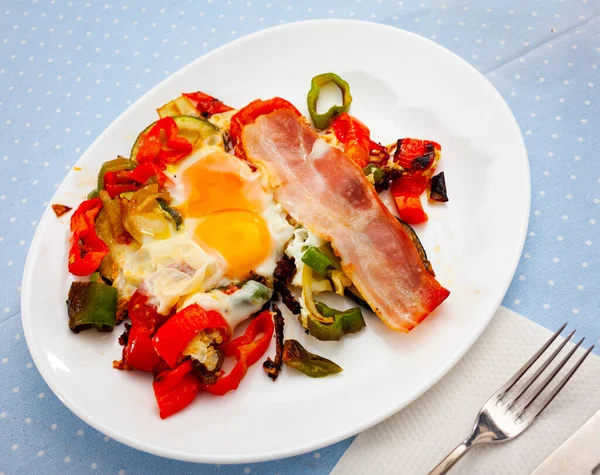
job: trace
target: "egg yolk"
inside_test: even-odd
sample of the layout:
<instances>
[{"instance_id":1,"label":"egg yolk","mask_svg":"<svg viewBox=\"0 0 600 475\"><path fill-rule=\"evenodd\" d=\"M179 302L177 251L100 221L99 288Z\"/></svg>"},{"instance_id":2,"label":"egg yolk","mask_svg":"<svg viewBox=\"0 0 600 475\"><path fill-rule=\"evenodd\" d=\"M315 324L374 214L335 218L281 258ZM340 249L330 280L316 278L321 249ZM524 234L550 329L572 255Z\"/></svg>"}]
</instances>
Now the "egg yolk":
<instances>
[{"instance_id":1,"label":"egg yolk","mask_svg":"<svg viewBox=\"0 0 600 475\"><path fill-rule=\"evenodd\" d=\"M253 269L269 256L271 249L271 241L268 228L264 220L259 214L246 210L232 210L220 211L212 214L202 221L195 230L195 236L203 243L219 252L227 263L226 276L233 279L241 279L247 277Z\"/></svg>"},{"instance_id":2,"label":"egg yolk","mask_svg":"<svg viewBox=\"0 0 600 475\"><path fill-rule=\"evenodd\" d=\"M257 211L261 209L261 202L250 197L258 195L253 188L258 184L245 180L240 174L240 168L239 159L235 158L224 152L220 153L216 152L203 158L185 170L183 174L183 181L187 198L186 215L193 217L205 216L218 211L234 209Z\"/></svg>"}]
</instances>

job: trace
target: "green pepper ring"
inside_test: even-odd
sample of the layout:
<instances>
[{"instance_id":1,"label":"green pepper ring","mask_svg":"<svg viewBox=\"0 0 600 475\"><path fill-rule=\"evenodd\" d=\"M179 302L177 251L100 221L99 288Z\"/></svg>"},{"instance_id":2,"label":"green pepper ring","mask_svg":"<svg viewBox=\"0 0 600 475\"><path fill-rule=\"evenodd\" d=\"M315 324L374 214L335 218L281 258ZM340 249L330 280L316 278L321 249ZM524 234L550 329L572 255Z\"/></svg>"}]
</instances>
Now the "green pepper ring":
<instances>
[{"instance_id":1,"label":"green pepper ring","mask_svg":"<svg viewBox=\"0 0 600 475\"><path fill-rule=\"evenodd\" d=\"M349 84L336 74L332 73L323 73L312 78L311 84L311 88L307 96L307 103L310 116L315 128L322 130L328 127L333 120L338 116L344 113L348 112L352 99L350 92L350 88ZM322 114L317 114L317 104L321 88L331 82L335 83L342 93L342 98L343 104L333 106L326 112Z\"/></svg>"}]
</instances>

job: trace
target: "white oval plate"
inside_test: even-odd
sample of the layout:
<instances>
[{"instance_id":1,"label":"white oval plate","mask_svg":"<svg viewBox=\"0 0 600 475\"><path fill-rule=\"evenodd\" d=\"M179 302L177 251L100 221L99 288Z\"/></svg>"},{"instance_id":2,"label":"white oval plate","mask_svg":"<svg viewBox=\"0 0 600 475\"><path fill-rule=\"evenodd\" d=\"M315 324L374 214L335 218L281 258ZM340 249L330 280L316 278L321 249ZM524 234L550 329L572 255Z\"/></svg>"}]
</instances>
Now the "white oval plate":
<instances>
[{"instance_id":1,"label":"white oval plate","mask_svg":"<svg viewBox=\"0 0 600 475\"><path fill-rule=\"evenodd\" d=\"M367 318L367 329L338 343L309 340L290 317L285 336L301 339L309 348L333 359L345 369L342 374L317 381L285 369L275 384L264 375L259 363L251 368L239 390L219 398L202 393L188 409L164 421L158 417L149 374L115 371L111 364L122 352L116 340L123 327L108 335L90 331L75 336L68 330L65 300L71 280L67 269L69 215L58 219L47 209L32 242L23 278L22 303L23 326L31 354L43 378L62 401L79 417L108 436L139 449L166 457L199 462L230 463L260 461L294 455L325 446L362 431L400 410L437 382L464 355L485 328L500 303L511 280L522 249L529 215L530 183L526 150L517 124L503 98L479 72L452 53L427 39L392 27L357 21L330 20L296 23L266 30L235 41L202 57L162 82L125 111L89 148L59 188L52 202L76 206L93 187L99 164L120 154L127 155L137 134L156 117L155 108L186 91L204 90L237 108L256 98L285 97L306 112L306 95L313 75L333 70L350 83L354 100L351 112L369 126L375 139L387 144L401 137L429 138L443 144L441 169L446 171L450 203L426 208L431 220L417 229L442 284L452 291L448 300L408 336L390 331L372 315Z\"/></svg>"}]
</instances>

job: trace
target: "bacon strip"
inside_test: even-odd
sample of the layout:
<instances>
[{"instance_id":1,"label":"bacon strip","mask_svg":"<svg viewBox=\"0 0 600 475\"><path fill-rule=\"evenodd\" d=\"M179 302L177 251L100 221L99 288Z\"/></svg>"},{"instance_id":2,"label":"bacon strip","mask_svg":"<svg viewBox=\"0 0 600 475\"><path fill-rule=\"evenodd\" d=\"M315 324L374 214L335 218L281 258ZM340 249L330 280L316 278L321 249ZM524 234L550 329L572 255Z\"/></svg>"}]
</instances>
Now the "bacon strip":
<instances>
[{"instance_id":1,"label":"bacon strip","mask_svg":"<svg viewBox=\"0 0 600 475\"><path fill-rule=\"evenodd\" d=\"M245 127L242 134L242 142L247 158L261 169L275 189L275 198L293 218L321 237L331 242L335 251L341 258L343 268L373 310L389 328L408 333L450 295L426 270L415 247L402 227L381 201L366 179L362 170L339 150L326 144L303 121L287 110L280 110L260 117L254 123Z\"/></svg>"}]
</instances>

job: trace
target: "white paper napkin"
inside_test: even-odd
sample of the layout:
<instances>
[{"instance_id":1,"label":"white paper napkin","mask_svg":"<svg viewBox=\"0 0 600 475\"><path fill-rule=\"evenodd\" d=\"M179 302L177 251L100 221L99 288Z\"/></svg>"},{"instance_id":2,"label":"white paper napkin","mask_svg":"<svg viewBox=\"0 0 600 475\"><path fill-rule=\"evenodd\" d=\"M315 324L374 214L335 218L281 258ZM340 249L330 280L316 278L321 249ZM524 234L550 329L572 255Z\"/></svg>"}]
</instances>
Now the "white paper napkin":
<instances>
[{"instance_id":1,"label":"white paper napkin","mask_svg":"<svg viewBox=\"0 0 600 475\"><path fill-rule=\"evenodd\" d=\"M541 464L538 468L533 471L531 475L577 475L582 474L589 475L594 467L600 464L600 411L599 411L588 421L572 436L566 441Z\"/></svg>"},{"instance_id":2,"label":"white paper napkin","mask_svg":"<svg viewBox=\"0 0 600 475\"><path fill-rule=\"evenodd\" d=\"M426 474L456 445L469 435L477 412L487 400L541 345L553 333L505 308L500 308L482 336L473 347L446 377L415 402L389 419L358 436L334 468L332 475L361 475L368 474L413 475ZM572 379L533 425L515 440L500 445L475 447L450 471L454 475L513 475L528 474L565 440L584 424L600 407L600 358L591 354Z\"/></svg>"}]
</instances>

